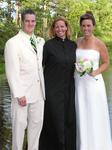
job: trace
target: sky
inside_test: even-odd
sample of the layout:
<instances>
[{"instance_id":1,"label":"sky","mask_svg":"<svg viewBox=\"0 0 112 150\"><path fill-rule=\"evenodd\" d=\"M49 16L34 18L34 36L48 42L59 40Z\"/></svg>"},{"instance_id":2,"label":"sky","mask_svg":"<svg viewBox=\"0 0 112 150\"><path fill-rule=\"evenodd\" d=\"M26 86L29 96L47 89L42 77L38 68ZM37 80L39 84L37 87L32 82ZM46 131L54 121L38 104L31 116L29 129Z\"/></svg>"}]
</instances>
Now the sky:
<instances>
[{"instance_id":1,"label":"sky","mask_svg":"<svg viewBox=\"0 0 112 150\"><path fill-rule=\"evenodd\" d=\"M7 11L7 9L8 3L6 2L0 2L0 8L1 8L5 9L5 7ZM16 15L16 11L13 11L12 14L12 16L15 20ZM12 0L12 1L14 4L16 0Z\"/></svg>"},{"instance_id":2,"label":"sky","mask_svg":"<svg viewBox=\"0 0 112 150\"><path fill-rule=\"evenodd\" d=\"M0 8L6 8L4 7L8 6L7 2L0 2Z\"/></svg>"}]
</instances>

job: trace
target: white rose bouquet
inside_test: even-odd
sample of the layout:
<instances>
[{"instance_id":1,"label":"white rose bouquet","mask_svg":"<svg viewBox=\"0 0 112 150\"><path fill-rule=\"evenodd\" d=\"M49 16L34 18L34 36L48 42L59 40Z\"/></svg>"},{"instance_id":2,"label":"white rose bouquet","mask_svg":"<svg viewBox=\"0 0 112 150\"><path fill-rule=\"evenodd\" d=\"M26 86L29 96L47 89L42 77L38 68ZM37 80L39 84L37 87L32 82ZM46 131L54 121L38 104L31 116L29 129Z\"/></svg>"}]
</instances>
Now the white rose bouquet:
<instances>
[{"instance_id":1,"label":"white rose bouquet","mask_svg":"<svg viewBox=\"0 0 112 150\"><path fill-rule=\"evenodd\" d=\"M83 76L84 74L88 74L92 72L93 68L93 62L91 60L87 59L79 59L75 64L77 72L81 75L79 76Z\"/></svg>"}]
</instances>

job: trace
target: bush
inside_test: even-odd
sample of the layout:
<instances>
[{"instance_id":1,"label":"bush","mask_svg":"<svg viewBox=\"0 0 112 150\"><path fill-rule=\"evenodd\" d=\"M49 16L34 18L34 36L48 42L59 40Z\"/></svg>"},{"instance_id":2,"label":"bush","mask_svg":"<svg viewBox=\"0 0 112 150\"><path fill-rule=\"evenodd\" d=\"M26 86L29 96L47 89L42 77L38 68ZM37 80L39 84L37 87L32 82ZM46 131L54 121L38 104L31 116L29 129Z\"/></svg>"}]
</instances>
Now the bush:
<instances>
[{"instance_id":1,"label":"bush","mask_svg":"<svg viewBox=\"0 0 112 150\"><path fill-rule=\"evenodd\" d=\"M0 23L0 54L2 54L3 56L4 51L4 47L7 40L13 36L18 32L18 27L15 25L16 24L10 21L8 21Z\"/></svg>"},{"instance_id":2,"label":"bush","mask_svg":"<svg viewBox=\"0 0 112 150\"><path fill-rule=\"evenodd\" d=\"M111 65L112 63L112 42L107 42L107 44L106 44L108 49L110 60Z\"/></svg>"},{"instance_id":3,"label":"bush","mask_svg":"<svg viewBox=\"0 0 112 150\"><path fill-rule=\"evenodd\" d=\"M4 63L0 63L0 74L4 74L5 72L5 64Z\"/></svg>"}]
</instances>

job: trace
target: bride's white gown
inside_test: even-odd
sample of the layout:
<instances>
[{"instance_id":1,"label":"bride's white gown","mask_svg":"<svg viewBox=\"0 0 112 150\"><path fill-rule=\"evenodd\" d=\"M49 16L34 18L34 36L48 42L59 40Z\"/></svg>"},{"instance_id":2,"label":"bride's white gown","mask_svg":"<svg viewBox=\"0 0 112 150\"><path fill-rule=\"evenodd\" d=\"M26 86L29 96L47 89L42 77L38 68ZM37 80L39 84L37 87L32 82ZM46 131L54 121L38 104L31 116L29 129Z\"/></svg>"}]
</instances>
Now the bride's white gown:
<instances>
[{"instance_id":1,"label":"bride's white gown","mask_svg":"<svg viewBox=\"0 0 112 150\"><path fill-rule=\"evenodd\" d=\"M112 150L112 143L110 127L110 123L109 118L107 101L106 92L105 88L104 81L101 74L97 75L95 78L87 74L82 76L81 76L76 72L75 74L76 102L77 125L77 150ZM78 48L76 52L76 56L77 60L81 58L84 58L89 59L93 61L93 68L94 70L98 68L99 67L99 63L100 55L98 51L91 49L80 49Z\"/></svg>"}]
</instances>

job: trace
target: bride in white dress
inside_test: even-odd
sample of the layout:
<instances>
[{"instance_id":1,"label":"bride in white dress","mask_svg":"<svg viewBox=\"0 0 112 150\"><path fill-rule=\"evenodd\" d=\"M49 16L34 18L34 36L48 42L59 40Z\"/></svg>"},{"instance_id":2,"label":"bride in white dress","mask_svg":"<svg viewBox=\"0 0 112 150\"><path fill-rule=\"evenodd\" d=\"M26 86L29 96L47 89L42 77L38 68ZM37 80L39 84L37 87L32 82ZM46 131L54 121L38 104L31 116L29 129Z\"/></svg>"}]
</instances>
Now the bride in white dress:
<instances>
[{"instance_id":1,"label":"bride in white dress","mask_svg":"<svg viewBox=\"0 0 112 150\"><path fill-rule=\"evenodd\" d=\"M112 150L112 143L110 127L109 115L108 110L107 99L104 81L101 73L107 69L109 65L109 58L108 54L107 49L104 43L95 37L92 32L95 26L95 20L93 15L89 13L86 13L80 17L80 26L84 36L78 39L77 42L78 47L76 51L76 57L77 61L82 60L88 60L92 61L92 65L93 69L91 73L85 73L85 74L81 76L81 75L77 70L75 74L76 102L77 125L77 150ZM101 59L101 63L99 62Z\"/></svg>"}]
</instances>

